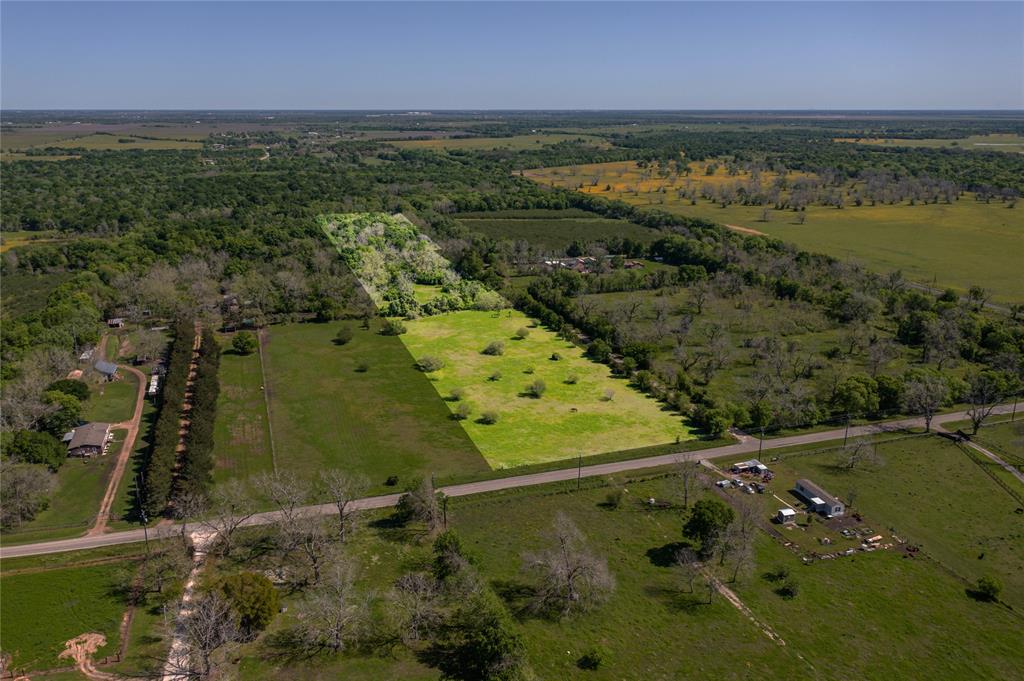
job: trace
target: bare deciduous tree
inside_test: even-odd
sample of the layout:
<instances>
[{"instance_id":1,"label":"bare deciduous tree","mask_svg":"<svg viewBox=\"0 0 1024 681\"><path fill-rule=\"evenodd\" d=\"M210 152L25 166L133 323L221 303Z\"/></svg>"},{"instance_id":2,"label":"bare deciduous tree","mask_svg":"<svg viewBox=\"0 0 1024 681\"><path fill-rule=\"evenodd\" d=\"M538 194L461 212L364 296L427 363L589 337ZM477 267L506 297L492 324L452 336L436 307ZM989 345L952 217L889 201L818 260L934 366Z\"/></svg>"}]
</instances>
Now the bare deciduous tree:
<instances>
[{"instance_id":1,"label":"bare deciduous tree","mask_svg":"<svg viewBox=\"0 0 1024 681\"><path fill-rule=\"evenodd\" d=\"M438 585L436 579L425 573L416 572L403 575L397 580L394 587L388 594L389 611L404 643L415 643L427 637L443 621Z\"/></svg>"},{"instance_id":2,"label":"bare deciduous tree","mask_svg":"<svg viewBox=\"0 0 1024 681\"><path fill-rule=\"evenodd\" d=\"M424 477L417 485L401 496L398 505L399 513L410 519L416 520L424 523L429 533L433 533L440 528L442 521L442 513L432 481L429 477Z\"/></svg>"},{"instance_id":3,"label":"bare deciduous tree","mask_svg":"<svg viewBox=\"0 0 1024 681\"><path fill-rule=\"evenodd\" d=\"M949 388L947 383L942 377L935 375L924 375L909 381L905 384L902 398L904 410L908 413L921 415L925 418L926 432L930 430L931 424L935 414L948 398L949 394Z\"/></svg>"},{"instance_id":4,"label":"bare deciduous tree","mask_svg":"<svg viewBox=\"0 0 1024 681\"><path fill-rule=\"evenodd\" d=\"M210 513L203 521L203 525L218 536L220 550L223 555L228 555L231 549L234 533L243 523L256 512L249 492L241 482L236 479L216 487L212 495Z\"/></svg>"},{"instance_id":5,"label":"bare deciduous tree","mask_svg":"<svg viewBox=\"0 0 1024 681\"><path fill-rule=\"evenodd\" d=\"M588 609L607 597L614 588L615 580L608 569L606 560L590 552L582 534L575 524L566 514L559 512L554 519L548 539L548 548L536 553L527 554L523 559L527 569L536 574L539 580L536 590L535 608L541 611L556 611L566 615L574 611Z\"/></svg>"},{"instance_id":6,"label":"bare deciduous tree","mask_svg":"<svg viewBox=\"0 0 1024 681\"><path fill-rule=\"evenodd\" d=\"M319 477L319 485L322 495L328 499L337 509L339 541L344 542L348 534L353 528L356 511L353 505L354 501L364 495L369 487L369 481L364 475L348 473L337 469L331 469L321 473Z\"/></svg>"},{"instance_id":7,"label":"bare deciduous tree","mask_svg":"<svg viewBox=\"0 0 1024 681\"><path fill-rule=\"evenodd\" d=\"M703 567L695 551L687 547L684 547L677 550L674 555L674 562L680 571L682 580L687 586L688 593L694 593L694 583L701 574Z\"/></svg>"},{"instance_id":8,"label":"bare deciduous tree","mask_svg":"<svg viewBox=\"0 0 1024 681\"><path fill-rule=\"evenodd\" d=\"M688 508L690 496L701 487L702 467L698 460L689 460L677 461L674 467L674 474L671 479L675 495L681 499L684 508Z\"/></svg>"},{"instance_id":9,"label":"bare deciduous tree","mask_svg":"<svg viewBox=\"0 0 1024 681\"><path fill-rule=\"evenodd\" d=\"M229 604L218 593L213 592L202 596L196 600L182 620L184 647L180 652L171 651L164 677L169 676L174 679L208 679L216 672L212 657L222 647L239 640L240 636L235 617Z\"/></svg>"},{"instance_id":10,"label":"bare deciduous tree","mask_svg":"<svg viewBox=\"0 0 1024 681\"><path fill-rule=\"evenodd\" d=\"M363 636L369 620L369 601L367 595L358 591L355 586L356 569L343 558L336 557L325 571L324 578L308 595L302 624L304 641L311 648L326 648L333 652L340 652L358 642Z\"/></svg>"},{"instance_id":11,"label":"bare deciduous tree","mask_svg":"<svg viewBox=\"0 0 1024 681\"><path fill-rule=\"evenodd\" d=\"M867 438L858 438L853 440L843 447L841 456L843 464L846 468L851 470L862 463L880 465L882 461L873 443Z\"/></svg>"}]
</instances>

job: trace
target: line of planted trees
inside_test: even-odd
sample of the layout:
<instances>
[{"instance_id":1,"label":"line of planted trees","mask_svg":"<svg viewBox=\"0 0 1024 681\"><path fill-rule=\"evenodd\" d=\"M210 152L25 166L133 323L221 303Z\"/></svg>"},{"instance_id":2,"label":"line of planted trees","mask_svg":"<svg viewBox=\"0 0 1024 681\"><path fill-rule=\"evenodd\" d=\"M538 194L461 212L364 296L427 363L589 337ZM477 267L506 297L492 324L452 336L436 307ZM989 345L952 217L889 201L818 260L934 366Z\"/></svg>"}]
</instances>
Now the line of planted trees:
<instances>
[{"instance_id":1,"label":"line of planted trees","mask_svg":"<svg viewBox=\"0 0 1024 681\"><path fill-rule=\"evenodd\" d=\"M196 373L193 379L189 428L185 438L185 447L179 477L176 484L176 493L205 495L212 481L214 432L214 426L219 388L218 373L221 355L220 348L214 333L209 329L203 329L197 360Z\"/></svg>"},{"instance_id":2,"label":"line of planted trees","mask_svg":"<svg viewBox=\"0 0 1024 681\"><path fill-rule=\"evenodd\" d=\"M194 322L190 319L179 319L174 326L174 338L171 344L166 373L158 405L159 412L154 427L151 444L144 469L144 510L151 516L161 513L165 508L173 490L175 465L180 434L181 409L185 399L194 338Z\"/></svg>"}]
</instances>

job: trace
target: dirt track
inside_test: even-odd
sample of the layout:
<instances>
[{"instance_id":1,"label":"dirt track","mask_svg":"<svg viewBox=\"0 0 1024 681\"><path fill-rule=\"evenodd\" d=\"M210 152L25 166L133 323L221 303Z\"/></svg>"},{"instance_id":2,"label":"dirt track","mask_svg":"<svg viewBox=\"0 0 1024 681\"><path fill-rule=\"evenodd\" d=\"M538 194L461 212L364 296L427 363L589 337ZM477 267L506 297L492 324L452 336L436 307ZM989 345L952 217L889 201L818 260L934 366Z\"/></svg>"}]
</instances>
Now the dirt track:
<instances>
[{"instance_id":1,"label":"dirt track","mask_svg":"<svg viewBox=\"0 0 1024 681\"><path fill-rule=\"evenodd\" d=\"M127 467L139 432L147 385L146 376L140 371L132 367L123 366L119 368L134 375L138 382L135 408L131 420L113 424L112 429L127 429L126 434L106 490L94 526L88 530L86 536L94 536L105 532L111 508L121 480Z\"/></svg>"}]
</instances>

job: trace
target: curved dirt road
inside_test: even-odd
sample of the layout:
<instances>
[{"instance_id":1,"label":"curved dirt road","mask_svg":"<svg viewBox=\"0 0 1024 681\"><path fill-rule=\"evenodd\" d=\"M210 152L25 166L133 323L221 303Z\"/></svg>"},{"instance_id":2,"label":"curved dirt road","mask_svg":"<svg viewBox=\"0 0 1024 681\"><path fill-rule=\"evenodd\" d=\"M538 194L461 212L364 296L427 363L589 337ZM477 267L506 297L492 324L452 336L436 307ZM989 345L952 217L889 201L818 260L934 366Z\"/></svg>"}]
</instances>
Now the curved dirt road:
<instances>
[{"instance_id":1,"label":"curved dirt road","mask_svg":"<svg viewBox=\"0 0 1024 681\"><path fill-rule=\"evenodd\" d=\"M128 421L124 421L111 426L111 430L122 429L128 429L125 437L106 490L94 526L88 530L85 536L96 536L105 532L113 502L135 445L139 430L146 392L147 382L145 374L133 367L123 366L119 368L135 375L138 385L135 407L132 418Z\"/></svg>"}]
</instances>

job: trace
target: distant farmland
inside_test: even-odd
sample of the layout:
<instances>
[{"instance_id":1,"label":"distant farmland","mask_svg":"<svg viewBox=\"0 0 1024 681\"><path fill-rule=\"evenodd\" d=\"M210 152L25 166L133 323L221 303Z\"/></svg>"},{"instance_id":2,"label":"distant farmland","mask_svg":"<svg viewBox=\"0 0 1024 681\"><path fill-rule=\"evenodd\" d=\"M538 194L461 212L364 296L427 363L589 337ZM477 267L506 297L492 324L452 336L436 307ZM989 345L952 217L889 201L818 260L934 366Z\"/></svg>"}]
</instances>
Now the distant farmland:
<instances>
[{"instance_id":1,"label":"distant farmland","mask_svg":"<svg viewBox=\"0 0 1024 681\"><path fill-rule=\"evenodd\" d=\"M542 184L558 186L627 202L632 205L712 220L725 225L751 229L790 241L806 249L860 262L878 271L902 270L908 278L942 287L948 286L964 291L974 284L988 288L1000 302L1024 300L1024 280L1019 275L1021 246L1024 241L1024 208L996 201L989 203L976 201L970 192L951 204L848 205L842 209L818 205L807 206L803 225L794 211L767 210L759 206L732 203L723 209L718 202L701 197L691 200L679 194L688 187L702 188L706 183L717 186L749 179L745 173L728 176L721 167L714 175L706 175L703 163L690 163L691 175L672 178L636 166L634 162L616 162L529 170L524 175ZM766 172L761 175L762 182L770 183L775 175ZM806 174L790 173L792 179Z\"/></svg>"},{"instance_id":2,"label":"distant farmland","mask_svg":"<svg viewBox=\"0 0 1024 681\"><path fill-rule=\"evenodd\" d=\"M455 150L484 150L501 149L520 150L539 147L566 141L575 141L579 140L590 143L595 146L608 146L602 138L590 135L557 133L555 134L538 134L503 137L442 138L419 140L406 140L391 142L395 146L406 149Z\"/></svg>"},{"instance_id":3,"label":"distant farmland","mask_svg":"<svg viewBox=\"0 0 1024 681\"><path fill-rule=\"evenodd\" d=\"M582 210L535 210L503 211L492 213L467 213L456 216L460 222L470 229L497 239L523 240L539 247L561 252L576 240L583 242L595 241L613 237L626 238L646 243L653 241L663 235L658 231L623 220L605 218Z\"/></svg>"}]
</instances>

